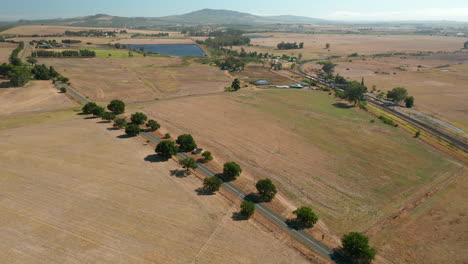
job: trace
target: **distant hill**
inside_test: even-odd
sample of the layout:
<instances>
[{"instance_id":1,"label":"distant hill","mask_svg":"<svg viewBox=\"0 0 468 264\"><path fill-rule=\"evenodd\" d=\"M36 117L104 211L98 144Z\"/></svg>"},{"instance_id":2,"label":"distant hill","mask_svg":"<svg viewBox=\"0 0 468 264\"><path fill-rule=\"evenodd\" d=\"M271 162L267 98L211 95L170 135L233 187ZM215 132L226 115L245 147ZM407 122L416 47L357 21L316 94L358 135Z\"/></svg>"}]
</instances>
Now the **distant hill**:
<instances>
[{"instance_id":1,"label":"distant hill","mask_svg":"<svg viewBox=\"0 0 468 264\"><path fill-rule=\"evenodd\" d=\"M204 9L185 14L162 17L125 17L113 16L105 14L100 14L89 16L62 19L30 20L22 20L14 22L1 22L0 26L5 25L29 25L36 24L73 26L94 27L121 27L138 28L159 26L166 25L207 25L211 24L226 25L248 25L271 24L281 23L286 24L292 24L296 23L307 24L328 23L324 20L305 17L283 15L285 16L259 16L235 11L225 10Z\"/></svg>"}]
</instances>

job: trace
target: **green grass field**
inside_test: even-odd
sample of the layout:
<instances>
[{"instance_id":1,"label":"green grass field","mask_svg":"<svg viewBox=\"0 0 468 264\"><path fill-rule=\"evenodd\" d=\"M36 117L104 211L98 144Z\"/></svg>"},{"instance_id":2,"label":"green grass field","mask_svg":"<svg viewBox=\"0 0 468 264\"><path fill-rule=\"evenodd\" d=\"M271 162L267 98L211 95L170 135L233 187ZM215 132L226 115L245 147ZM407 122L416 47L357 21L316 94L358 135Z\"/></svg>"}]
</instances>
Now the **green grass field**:
<instances>
[{"instance_id":1,"label":"green grass field","mask_svg":"<svg viewBox=\"0 0 468 264\"><path fill-rule=\"evenodd\" d=\"M107 50L101 49L89 49L96 52L96 57L105 58L132 58L129 54L129 50L125 49L111 49ZM139 53L135 52L131 52L131 53L133 56L134 57L143 57L143 55Z\"/></svg>"}]
</instances>

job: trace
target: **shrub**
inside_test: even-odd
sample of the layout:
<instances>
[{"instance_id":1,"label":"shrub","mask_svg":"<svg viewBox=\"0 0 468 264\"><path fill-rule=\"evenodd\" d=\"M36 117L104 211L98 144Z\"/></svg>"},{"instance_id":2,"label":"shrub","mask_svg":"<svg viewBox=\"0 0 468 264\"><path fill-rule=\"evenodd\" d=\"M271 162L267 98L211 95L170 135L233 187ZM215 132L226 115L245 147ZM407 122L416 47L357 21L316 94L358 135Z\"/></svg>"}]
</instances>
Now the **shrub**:
<instances>
[{"instance_id":1,"label":"shrub","mask_svg":"<svg viewBox=\"0 0 468 264\"><path fill-rule=\"evenodd\" d=\"M125 128L125 133L129 136L134 137L132 136L137 136L140 132L141 130L139 126L135 124L128 124Z\"/></svg>"},{"instance_id":2,"label":"shrub","mask_svg":"<svg viewBox=\"0 0 468 264\"><path fill-rule=\"evenodd\" d=\"M138 112L135 113L131 115L131 119L132 123L139 125L141 125L145 123L147 119L147 117L144 113Z\"/></svg>"},{"instance_id":3,"label":"shrub","mask_svg":"<svg viewBox=\"0 0 468 264\"><path fill-rule=\"evenodd\" d=\"M164 158L168 159L170 158L178 152L178 148L173 141L165 140L163 141L161 141L157 146L155 150L157 154Z\"/></svg>"},{"instance_id":4,"label":"shrub","mask_svg":"<svg viewBox=\"0 0 468 264\"><path fill-rule=\"evenodd\" d=\"M414 97L412 96L408 96L410 97L405 98L405 106L408 108L412 108L414 105Z\"/></svg>"},{"instance_id":5,"label":"shrub","mask_svg":"<svg viewBox=\"0 0 468 264\"><path fill-rule=\"evenodd\" d=\"M113 126L115 127L122 128L126 126L127 125L127 121L124 119L122 118L118 118L114 120L114 124Z\"/></svg>"},{"instance_id":6,"label":"shrub","mask_svg":"<svg viewBox=\"0 0 468 264\"><path fill-rule=\"evenodd\" d=\"M222 177L224 181L230 181L234 180L241 174L242 170L240 166L237 163L233 162L228 162L224 164L223 168L223 172Z\"/></svg>"},{"instance_id":7,"label":"shrub","mask_svg":"<svg viewBox=\"0 0 468 264\"><path fill-rule=\"evenodd\" d=\"M244 200L241 205L241 209L240 213L245 217L248 219L249 218L254 214L255 210L255 204L253 202L247 201Z\"/></svg>"},{"instance_id":8,"label":"shrub","mask_svg":"<svg viewBox=\"0 0 468 264\"><path fill-rule=\"evenodd\" d=\"M60 90L61 93L66 93L67 91L68 90L64 87L61 87Z\"/></svg>"},{"instance_id":9,"label":"shrub","mask_svg":"<svg viewBox=\"0 0 468 264\"><path fill-rule=\"evenodd\" d=\"M185 152L192 151L197 148L197 144L195 142L193 138L190 134L185 134L181 135L177 138L176 143L179 144L180 148L180 150Z\"/></svg>"},{"instance_id":10,"label":"shrub","mask_svg":"<svg viewBox=\"0 0 468 264\"><path fill-rule=\"evenodd\" d=\"M418 130L417 132L416 130L415 137L418 138L421 134L422 133Z\"/></svg>"},{"instance_id":11,"label":"shrub","mask_svg":"<svg viewBox=\"0 0 468 264\"><path fill-rule=\"evenodd\" d=\"M385 116L381 115L380 117L379 115L379 119L383 121L386 124L390 124L388 125L394 126L396 127L397 125L393 120Z\"/></svg>"},{"instance_id":12,"label":"shrub","mask_svg":"<svg viewBox=\"0 0 468 264\"><path fill-rule=\"evenodd\" d=\"M213 177L206 178L204 179L203 184L203 188L208 191L212 193L213 193L219 190L223 182L221 179L215 176L211 176Z\"/></svg>"},{"instance_id":13,"label":"shrub","mask_svg":"<svg viewBox=\"0 0 468 264\"><path fill-rule=\"evenodd\" d=\"M164 136L165 139L170 139L171 137L172 136L168 133L167 132Z\"/></svg>"},{"instance_id":14,"label":"shrub","mask_svg":"<svg viewBox=\"0 0 468 264\"><path fill-rule=\"evenodd\" d=\"M181 159L179 160L179 164L184 168L185 168L188 173L191 170L189 169L194 169L198 168L198 166L196 162L193 158L187 158L185 159Z\"/></svg>"}]
</instances>

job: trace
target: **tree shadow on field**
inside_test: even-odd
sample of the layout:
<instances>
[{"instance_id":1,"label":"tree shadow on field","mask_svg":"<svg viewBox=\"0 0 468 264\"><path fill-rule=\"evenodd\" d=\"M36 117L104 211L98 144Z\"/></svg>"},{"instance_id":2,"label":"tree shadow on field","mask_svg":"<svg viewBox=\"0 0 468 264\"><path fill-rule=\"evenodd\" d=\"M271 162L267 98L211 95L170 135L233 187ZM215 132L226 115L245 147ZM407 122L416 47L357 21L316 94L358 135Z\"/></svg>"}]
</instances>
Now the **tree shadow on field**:
<instances>
[{"instance_id":1,"label":"tree shadow on field","mask_svg":"<svg viewBox=\"0 0 468 264\"><path fill-rule=\"evenodd\" d=\"M122 134L122 135L117 136L117 138L122 139L127 139L132 137L126 134Z\"/></svg>"},{"instance_id":2,"label":"tree shadow on field","mask_svg":"<svg viewBox=\"0 0 468 264\"><path fill-rule=\"evenodd\" d=\"M233 212L232 217L233 220L236 221L243 221L248 220L248 217L247 217L243 214L239 212Z\"/></svg>"},{"instance_id":3,"label":"tree shadow on field","mask_svg":"<svg viewBox=\"0 0 468 264\"><path fill-rule=\"evenodd\" d=\"M101 121L95 122L101 124L107 124L111 122L105 120Z\"/></svg>"},{"instance_id":4,"label":"tree shadow on field","mask_svg":"<svg viewBox=\"0 0 468 264\"><path fill-rule=\"evenodd\" d=\"M85 117L84 119L88 120L91 119L95 119L99 117L93 116L88 116L90 117Z\"/></svg>"},{"instance_id":5,"label":"tree shadow on field","mask_svg":"<svg viewBox=\"0 0 468 264\"><path fill-rule=\"evenodd\" d=\"M178 178L184 178L188 176L189 176L189 172L188 174L186 170L177 169L173 169L175 170L170 170L170 175L173 176L177 177Z\"/></svg>"},{"instance_id":6,"label":"tree shadow on field","mask_svg":"<svg viewBox=\"0 0 468 264\"><path fill-rule=\"evenodd\" d=\"M202 187L196 189L195 190L197 194L198 195L202 196L203 194L203 196L214 195L214 192L212 192Z\"/></svg>"},{"instance_id":7,"label":"tree shadow on field","mask_svg":"<svg viewBox=\"0 0 468 264\"><path fill-rule=\"evenodd\" d=\"M355 106L344 103L341 102L332 104L334 107L339 108L346 109L355 108L353 107Z\"/></svg>"},{"instance_id":8,"label":"tree shadow on field","mask_svg":"<svg viewBox=\"0 0 468 264\"><path fill-rule=\"evenodd\" d=\"M247 194L244 198L244 200L249 201L254 203L258 203L262 202L262 200L258 193L251 193Z\"/></svg>"},{"instance_id":9,"label":"tree shadow on field","mask_svg":"<svg viewBox=\"0 0 468 264\"><path fill-rule=\"evenodd\" d=\"M155 162L164 162L168 160L169 159L166 159L156 154L151 154L144 158L145 162L146 161L154 163Z\"/></svg>"},{"instance_id":10,"label":"tree shadow on field","mask_svg":"<svg viewBox=\"0 0 468 264\"><path fill-rule=\"evenodd\" d=\"M0 82L0 88L12 88L13 86L10 81L6 81L4 82Z\"/></svg>"},{"instance_id":11,"label":"tree shadow on field","mask_svg":"<svg viewBox=\"0 0 468 264\"><path fill-rule=\"evenodd\" d=\"M107 130L114 131L115 130L119 130L119 128L117 127L111 127L107 128Z\"/></svg>"},{"instance_id":12,"label":"tree shadow on field","mask_svg":"<svg viewBox=\"0 0 468 264\"><path fill-rule=\"evenodd\" d=\"M80 112L75 115L80 115L80 116L84 115L88 115L82 112Z\"/></svg>"}]
</instances>

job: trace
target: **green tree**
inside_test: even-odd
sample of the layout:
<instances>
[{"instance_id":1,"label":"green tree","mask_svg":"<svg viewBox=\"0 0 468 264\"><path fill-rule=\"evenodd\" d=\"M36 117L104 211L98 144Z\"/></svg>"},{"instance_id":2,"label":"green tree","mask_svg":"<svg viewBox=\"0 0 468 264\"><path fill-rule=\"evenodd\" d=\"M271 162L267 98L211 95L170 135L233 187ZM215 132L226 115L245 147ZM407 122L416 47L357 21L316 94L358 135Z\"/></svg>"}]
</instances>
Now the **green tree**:
<instances>
[{"instance_id":1,"label":"green tree","mask_svg":"<svg viewBox=\"0 0 468 264\"><path fill-rule=\"evenodd\" d=\"M27 59L28 60L26 61L32 65L36 64L38 61L36 58L32 57L28 57Z\"/></svg>"},{"instance_id":2,"label":"green tree","mask_svg":"<svg viewBox=\"0 0 468 264\"><path fill-rule=\"evenodd\" d=\"M198 166L196 162L193 158L187 158L185 159L181 159L180 158L179 163L188 173L192 169L194 170L198 168Z\"/></svg>"},{"instance_id":3,"label":"green tree","mask_svg":"<svg viewBox=\"0 0 468 264\"><path fill-rule=\"evenodd\" d=\"M416 130L415 137L416 138L418 138L421 134L422 133L418 130L417 132Z\"/></svg>"},{"instance_id":4,"label":"green tree","mask_svg":"<svg viewBox=\"0 0 468 264\"><path fill-rule=\"evenodd\" d=\"M66 93L67 91L68 90L64 87L61 87L60 90L61 93Z\"/></svg>"},{"instance_id":5,"label":"green tree","mask_svg":"<svg viewBox=\"0 0 468 264\"><path fill-rule=\"evenodd\" d=\"M364 94L366 91L366 87L355 81L352 82L351 81L349 87L345 90L346 98L347 100L355 105L359 102L363 100L364 96Z\"/></svg>"},{"instance_id":6,"label":"green tree","mask_svg":"<svg viewBox=\"0 0 468 264\"><path fill-rule=\"evenodd\" d=\"M328 43L326 43L325 48L328 49L329 49L331 45Z\"/></svg>"},{"instance_id":7,"label":"green tree","mask_svg":"<svg viewBox=\"0 0 468 264\"><path fill-rule=\"evenodd\" d=\"M20 87L23 86L30 80L31 76L31 72L27 67L21 66L15 66L8 72L8 76L11 84L16 87Z\"/></svg>"},{"instance_id":8,"label":"green tree","mask_svg":"<svg viewBox=\"0 0 468 264\"><path fill-rule=\"evenodd\" d=\"M405 100L405 106L408 108L412 108L414 105L414 97L412 96L408 96L410 97L406 97Z\"/></svg>"},{"instance_id":9,"label":"green tree","mask_svg":"<svg viewBox=\"0 0 468 264\"><path fill-rule=\"evenodd\" d=\"M140 133L141 129L140 129L139 125L133 124L128 124L125 128L125 132L128 136L132 137L136 136Z\"/></svg>"},{"instance_id":10,"label":"green tree","mask_svg":"<svg viewBox=\"0 0 468 264\"><path fill-rule=\"evenodd\" d=\"M104 112L101 116L102 119L110 122L111 121L115 119L116 118L115 114L114 114L110 112Z\"/></svg>"},{"instance_id":11,"label":"green tree","mask_svg":"<svg viewBox=\"0 0 468 264\"><path fill-rule=\"evenodd\" d=\"M242 215L248 219L249 218L254 214L255 210L255 205L253 202L244 200L241 204L241 212L240 210L241 215Z\"/></svg>"},{"instance_id":12,"label":"green tree","mask_svg":"<svg viewBox=\"0 0 468 264\"><path fill-rule=\"evenodd\" d=\"M121 114L125 112L125 103L123 101L119 100L112 100L108 106L106 107L115 114L117 115Z\"/></svg>"},{"instance_id":13,"label":"green tree","mask_svg":"<svg viewBox=\"0 0 468 264\"><path fill-rule=\"evenodd\" d=\"M237 78L235 79L234 79L231 85L231 88L236 91L240 89L241 88L240 84L240 80Z\"/></svg>"},{"instance_id":14,"label":"green tree","mask_svg":"<svg viewBox=\"0 0 468 264\"><path fill-rule=\"evenodd\" d=\"M114 124L113 126L118 128L122 128L126 126L127 125L127 121L125 119L121 118L118 118L114 120Z\"/></svg>"},{"instance_id":15,"label":"green tree","mask_svg":"<svg viewBox=\"0 0 468 264\"><path fill-rule=\"evenodd\" d=\"M224 164L223 168L223 172L222 177L224 181L230 181L234 180L241 174L242 170L240 166L237 163L233 162L228 162Z\"/></svg>"},{"instance_id":16,"label":"green tree","mask_svg":"<svg viewBox=\"0 0 468 264\"><path fill-rule=\"evenodd\" d=\"M211 177L205 178L203 182L203 188L208 191L212 193L213 193L219 190L223 182L221 179L215 176L213 176Z\"/></svg>"},{"instance_id":17,"label":"green tree","mask_svg":"<svg viewBox=\"0 0 468 264\"><path fill-rule=\"evenodd\" d=\"M181 151L185 152L192 151L197 148L197 144L195 142L193 138L190 134L185 134L181 135L177 138L176 143L179 144L180 148Z\"/></svg>"},{"instance_id":18,"label":"green tree","mask_svg":"<svg viewBox=\"0 0 468 264\"><path fill-rule=\"evenodd\" d=\"M105 113L105 109L104 108L100 106L96 106L96 107L92 109L92 114L97 117L100 117Z\"/></svg>"},{"instance_id":19,"label":"green tree","mask_svg":"<svg viewBox=\"0 0 468 264\"><path fill-rule=\"evenodd\" d=\"M173 141L165 140L163 141L161 141L157 146L155 150L157 154L164 158L168 159L177 154L178 150L178 148L174 142Z\"/></svg>"},{"instance_id":20,"label":"green tree","mask_svg":"<svg viewBox=\"0 0 468 264\"><path fill-rule=\"evenodd\" d=\"M212 160L213 160L213 158L212 153L208 151L204 151L202 154L202 155L204 158L204 162L208 162Z\"/></svg>"},{"instance_id":21,"label":"green tree","mask_svg":"<svg viewBox=\"0 0 468 264\"><path fill-rule=\"evenodd\" d=\"M360 263L370 263L374 259L377 251L369 246L369 238L366 236L358 232L350 232L342 237L343 250L349 258L350 257L353 261Z\"/></svg>"},{"instance_id":22,"label":"green tree","mask_svg":"<svg viewBox=\"0 0 468 264\"><path fill-rule=\"evenodd\" d=\"M334 71L336 64L335 64L330 61L325 61L321 62L318 62L318 64L322 65L322 69L327 75L331 75L335 72Z\"/></svg>"},{"instance_id":23,"label":"green tree","mask_svg":"<svg viewBox=\"0 0 468 264\"><path fill-rule=\"evenodd\" d=\"M146 127L150 128L151 131L155 131L159 129L160 128L160 124L156 121L154 120L150 120L146 123Z\"/></svg>"},{"instance_id":24,"label":"green tree","mask_svg":"<svg viewBox=\"0 0 468 264\"><path fill-rule=\"evenodd\" d=\"M256 188L259 193L262 200L266 202L269 202L274 199L275 195L277 194L277 190L276 187L270 179L262 179L264 180L259 180L256 184Z\"/></svg>"},{"instance_id":25,"label":"green tree","mask_svg":"<svg viewBox=\"0 0 468 264\"><path fill-rule=\"evenodd\" d=\"M387 96L387 98L391 99L393 102L398 104L405 99L408 95L407 91L405 88L397 87L398 88L394 88L390 91L388 91Z\"/></svg>"},{"instance_id":26,"label":"green tree","mask_svg":"<svg viewBox=\"0 0 468 264\"><path fill-rule=\"evenodd\" d=\"M296 222L301 225L307 228L313 227L314 224L318 221L318 217L317 216L310 207L303 206L292 212L296 215Z\"/></svg>"},{"instance_id":27,"label":"green tree","mask_svg":"<svg viewBox=\"0 0 468 264\"><path fill-rule=\"evenodd\" d=\"M147 119L147 117L144 113L138 112L135 113L131 115L131 119L132 123L139 125L141 125L145 123Z\"/></svg>"},{"instance_id":28,"label":"green tree","mask_svg":"<svg viewBox=\"0 0 468 264\"><path fill-rule=\"evenodd\" d=\"M97 107L98 107L96 103L92 102L89 102L83 106L82 111L84 114L92 114L93 109Z\"/></svg>"},{"instance_id":29,"label":"green tree","mask_svg":"<svg viewBox=\"0 0 468 264\"><path fill-rule=\"evenodd\" d=\"M167 132L164 136L165 139L170 139L171 137L172 136L168 133Z\"/></svg>"}]
</instances>

